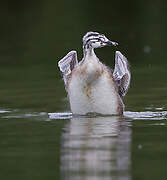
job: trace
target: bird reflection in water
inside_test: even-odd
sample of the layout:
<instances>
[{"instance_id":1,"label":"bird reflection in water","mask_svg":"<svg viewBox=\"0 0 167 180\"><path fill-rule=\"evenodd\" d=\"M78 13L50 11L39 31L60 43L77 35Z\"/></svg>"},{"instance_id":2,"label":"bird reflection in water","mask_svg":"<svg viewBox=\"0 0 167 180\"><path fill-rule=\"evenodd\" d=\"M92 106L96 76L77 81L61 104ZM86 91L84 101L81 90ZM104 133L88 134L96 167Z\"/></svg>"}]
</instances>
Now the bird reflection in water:
<instances>
[{"instance_id":1,"label":"bird reflection in water","mask_svg":"<svg viewBox=\"0 0 167 180\"><path fill-rule=\"evenodd\" d=\"M107 180L115 179L122 180L130 180L131 178L130 172L131 164L131 129L129 125L130 123L126 121L122 118L117 116L111 117L105 117L87 118L83 117L79 118L72 118L66 125L62 136L61 157L61 171L62 179L75 180L102 180L100 179Z\"/></svg>"}]
</instances>

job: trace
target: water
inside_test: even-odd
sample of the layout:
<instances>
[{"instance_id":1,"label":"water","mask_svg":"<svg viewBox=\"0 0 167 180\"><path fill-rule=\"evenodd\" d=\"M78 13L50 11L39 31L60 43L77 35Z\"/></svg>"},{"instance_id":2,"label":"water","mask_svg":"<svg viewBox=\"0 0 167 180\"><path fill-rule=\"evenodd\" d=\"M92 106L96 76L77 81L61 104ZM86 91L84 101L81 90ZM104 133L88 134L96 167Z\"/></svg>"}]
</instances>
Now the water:
<instances>
[{"instance_id":1,"label":"water","mask_svg":"<svg viewBox=\"0 0 167 180\"><path fill-rule=\"evenodd\" d=\"M106 180L111 179L123 179L128 180L141 178L144 179L156 179L160 173L163 178L166 173L165 169L166 159L166 150L167 146L166 142L167 112L164 108L150 106L141 112L125 111L122 117L117 116L105 117L73 117L70 112L46 113L48 112L36 112L20 109L1 109L0 112L0 151L1 163L0 161L1 177L4 179L44 179L53 178L66 180L67 179L102 179ZM148 174L149 171L153 172Z\"/></svg>"},{"instance_id":2,"label":"water","mask_svg":"<svg viewBox=\"0 0 167 180\"><path fill-rule=\"evenodd\" d=\"M97 180L101 179L126 180L150 180L165 179L167 175L166 169L167 155L167 101L166 94L167 90L166 75L167 62L166 39L167 22L166 17L166 1L136 1L130 2L124 1L109 1L104 3L85 0L81 1L74 0L68 1L41 1L37 3L31 1L7 1L1 4L0 9L2 25L0 32L0 145L0 179L7 180L46 180L50 179L63 180ZM115 50L119 50L127 57L131 64L132 78L130 89L124 100L126 107L123 117L73 117L70 111L63 84L56 63L68 52L73 49L77 50L79 59L82 59L82 45L81 40L83 35L90 30L102 32L109 38L119 43L118 49L108 47L96 50L98 57L107 65L113 67Z\"/></svg>"}]
</instances>

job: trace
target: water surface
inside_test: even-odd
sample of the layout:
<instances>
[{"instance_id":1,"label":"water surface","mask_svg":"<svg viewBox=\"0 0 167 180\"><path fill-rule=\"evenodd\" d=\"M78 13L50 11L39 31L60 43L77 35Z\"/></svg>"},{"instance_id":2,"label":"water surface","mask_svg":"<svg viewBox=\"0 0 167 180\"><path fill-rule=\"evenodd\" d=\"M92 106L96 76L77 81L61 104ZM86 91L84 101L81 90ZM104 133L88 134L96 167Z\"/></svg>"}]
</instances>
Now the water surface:
<instances>
[{"instance_id":1,"label":"water surface","mask_svg":"<svg viewBox=\"0 0 167 180\"><path fill-rule=\"evenodd\" d=\"M129 180L138 178L147 179L147 178L154 179L160 175L165 177L166 150L167 146L166 141L166 127L167 111L163 108L158 107L154 108L150 106L141 112L125 111L122 117L117 116L105 117L73 117L70 112L46 113L48 112L33 112L27 109L0 109L0 138L1 136L0 150L1 164L0 162L1 176L5 179L44 179L53 178L66 180L67 179L75 180L76 179L125 179ZM148 170L153 172L148 174ZM162 168L158 168L161 164Z\"/></svg>"}]
</instances>

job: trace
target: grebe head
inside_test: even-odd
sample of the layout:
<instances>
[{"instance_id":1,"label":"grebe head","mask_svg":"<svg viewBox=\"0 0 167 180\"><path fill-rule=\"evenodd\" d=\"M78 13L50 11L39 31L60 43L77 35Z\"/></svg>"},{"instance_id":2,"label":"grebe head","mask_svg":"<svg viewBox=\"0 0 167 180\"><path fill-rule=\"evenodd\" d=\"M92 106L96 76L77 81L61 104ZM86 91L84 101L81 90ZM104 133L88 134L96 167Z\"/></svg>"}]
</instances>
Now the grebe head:
<instances>
[{"instance_id":1,"label":"grebe head","mask_svg":"<svg viewBox=\"0 0 167 180\"><path fill-rule=\"evenodd\" d=\"M83 38L83 48L84 50L89 49L100 48L106 46L116 46L119 44L117 43L109 40L109 38L108 40L104 34L101 34L97 32L87 32L85 36Z\"/></svg>"}]
</instances>

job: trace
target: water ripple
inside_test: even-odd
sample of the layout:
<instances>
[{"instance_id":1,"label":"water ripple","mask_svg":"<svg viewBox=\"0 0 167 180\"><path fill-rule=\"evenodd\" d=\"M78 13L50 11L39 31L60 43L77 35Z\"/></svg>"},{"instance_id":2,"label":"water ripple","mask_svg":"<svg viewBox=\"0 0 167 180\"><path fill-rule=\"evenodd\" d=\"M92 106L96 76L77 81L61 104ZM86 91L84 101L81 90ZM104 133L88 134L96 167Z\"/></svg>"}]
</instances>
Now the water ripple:
<instances>
[{"instance_id":1,"label":"water ripple","mask_svg":"<svg viewBox=\"0 0 167 180\"><path fill-rule=\"evenodd\" d=\"M50 119L71 119L73 117L72 114L73 113L67 112L64 112L60 113L48 113Z\"/></svg>"},{"instance_id":2,"label":"water ripple","mask_svg":"<svg viewBox=\"0 0 167 180\"><path fill-rule=\"evenodd\" d=\"M167 111L158 111L154 112L150 111L139 112L125 111L124 113L124 117L127 118L134 120L162 120L167 119ZM71 119L73 117L72 113L68 112L63 112L61 113L48 113L50 119Z\"/></svg>"},{"instance_id":3,"label":"water ripple","mask_svg":"<svg viewBox=\"0 0 167 180\"><path fill-rule=\"evenodd\" d=\"M60 112L56 113L38 112L26 112L19 110L12 110L0 109L1 118L6 118L10 119L15 118L40 118L45 117L45 119L49 120L60 119L69 119L77 117L75 116L70 112ZM160 111L145 111L141 112L125 111L123 117L127 118L125 119L138 120L166 120L167 118L167 111L163 111L159 110ZM98 116L92 115L88 115L90 116L77 116L80 117L90 117L88 118L95 117L100 117L97 115ZM48 118L49 116L49 119Z\"/></svg>"},{"instance_id":4,"label":"water ripple","mask_svg":"<svg viewBox=\"0 0 167 180\"><path fill-rule=\"evenodd\" d=\"M124 115L127 119L128 118L135 120L138 120L136 119L141 120L162 120L167 119L167 111L158 111L154 112L150 111L140 112L136 112L126 111L125 113L124 111Z\"/></svg>"},{"instance_id":5,"label":"water ripple","mask_svg":"<svg viewBox=\"0 0 167 180\"><path fill-rule=\"evenodd\" d=\"M3 109L0 109L0 114L5 113L11 112L11 111Z\"/></svg>"}]
</instances>

